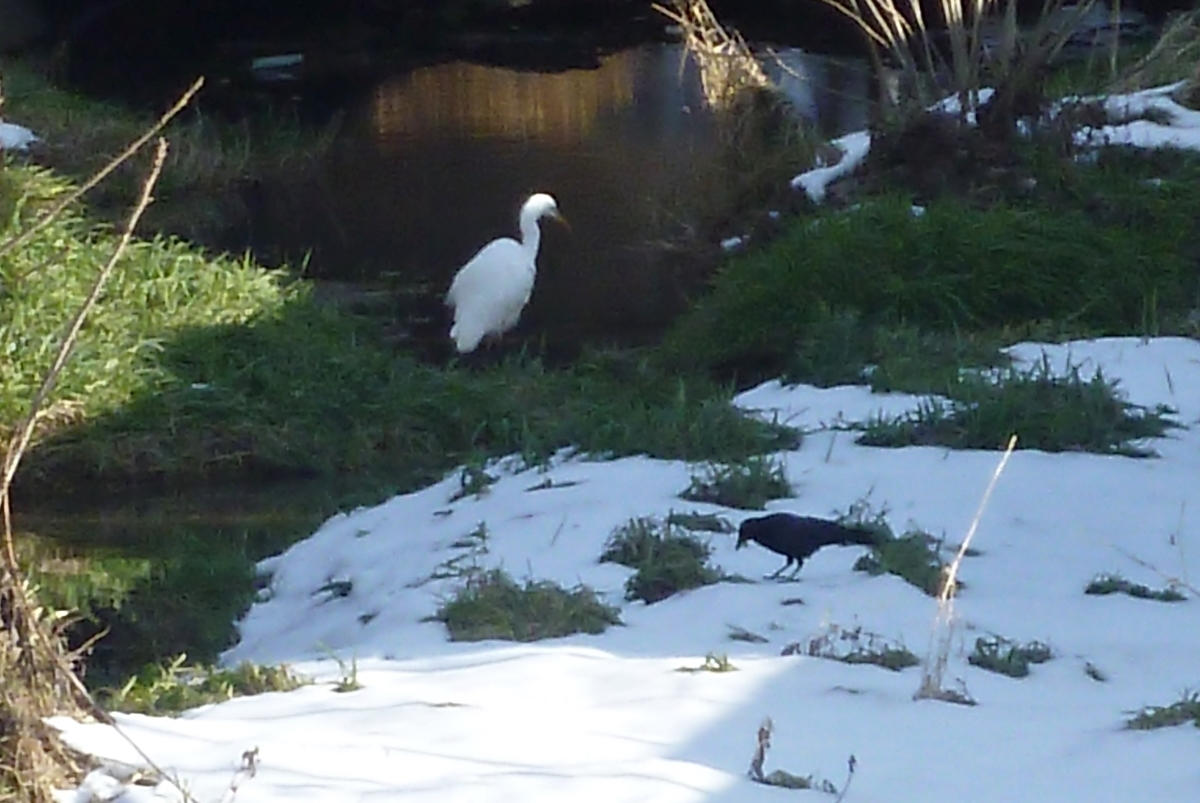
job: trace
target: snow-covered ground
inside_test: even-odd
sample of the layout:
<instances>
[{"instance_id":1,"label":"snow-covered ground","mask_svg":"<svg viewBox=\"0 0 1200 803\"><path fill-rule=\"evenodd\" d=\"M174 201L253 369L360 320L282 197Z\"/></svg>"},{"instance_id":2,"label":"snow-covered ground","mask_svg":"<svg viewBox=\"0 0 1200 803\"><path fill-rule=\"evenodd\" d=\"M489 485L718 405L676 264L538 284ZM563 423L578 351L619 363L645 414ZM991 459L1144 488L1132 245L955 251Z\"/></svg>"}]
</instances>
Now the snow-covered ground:
<instances>
[{"instance_id":1,"label":"snow-covered ground","mask_svg":"<svg viewBox=\"0 0 1200 803\"><path fill-rule=\"evenodd\" d=\"M651 606L622 599L628 569L597 561L609 533L633 517L692 510L719 514L735 524L752 513L686 502L678 497L698 467L638 457L602 463L564 457L548 467L525 469L510 461L491 468L500 478L484 495L451 501L460 484L457 475L418 492L329 520L313 536L265 563L271 586L241 624L242 639L225 661L288 662L317 681L308 687L203 707L175 719L120 715L121 726L157 763L177 775L199 802L227 799L244 751L258 749L255 775L239 774L238 801L399 799L432 801L771 801L794 795L835 798L756 784L746 777L758 726L768 716L776 726L765 768L819 776L842 787L851 754L858 767L845 799L867 803L1059 801L1180 803L1200 799L1200 733L1188 726L1141 732L1122 729L1127 713L1147 704L1168 704L1200 681L1200 598L1174 604L1082 593L1095 574L1111 571L1156 588L1193 570L1200 540L1200 341L1124 338L1012 349L1020 360L1099 367L1139 405L1171 404L1184 427L1152 443L1157 459L1017 451L1002 476L973 543L982 553L965 559L947 682L964 685L978 706L914 699L922 669L896 671L781 653L786 646L841 628L860 627L925 655L936 611L936 602L897 578L852 571L862 547L822 549L805 565L797 582L723 583L681 594ZM858 446L843 424L913 408L916 397L769 383L739 396L738 403L808 430L802 448L778 455L797 494L769 507L829 517L866 498L899 530L910 523L955 543L964 536L1000 454L928 448L883 449ZM448 642L443 624L424 620L457 588L456 579L430 580L439 568L465 555L482 567L502 567L515 577L590 585L620 607L623 627L530 645ZM967 664L976 637L993 635L1048 643L1055 657L1018 681ZM138 755L108 726L57 720L71 744L105 759L138 764ZM713 561L728 571L756 578L779 567L782 559L756 546L735 552L733 535L712 534ZM727 655L737 671L686 673L710 654ZM334 693L342 670L357 661L360 691ZM486 523L486 552L453 545ZM318 589L340 579L352 585L348 596L333 596ZM734 627L764 636L764 644L729 639ZM155 791L133 787L126 799L150 799Z\"/></svg>"}]
</instances>

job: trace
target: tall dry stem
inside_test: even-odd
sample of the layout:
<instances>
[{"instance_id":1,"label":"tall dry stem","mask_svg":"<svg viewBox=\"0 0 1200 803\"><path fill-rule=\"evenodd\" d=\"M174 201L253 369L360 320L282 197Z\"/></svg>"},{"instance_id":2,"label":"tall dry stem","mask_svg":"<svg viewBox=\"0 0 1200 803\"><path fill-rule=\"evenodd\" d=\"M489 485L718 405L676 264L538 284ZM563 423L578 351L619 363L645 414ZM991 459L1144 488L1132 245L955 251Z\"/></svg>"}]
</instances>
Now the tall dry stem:
<instances>
[{"instance_id":1,"label":"tall dry stem","mask_svg":"<svg viewBox=\"0 0 1200 803\"><path fill-rule=\"evenodd\" d=\"M938 612L923 668L921 685L914 695L914 699L930 698L963 703L973 702L965 694L944 688L944 674L948 663L954 624L954 594L957 587L957 574L963 558L967 552L992 494L1016 446L1017 437L1014 433L1010 439L985 491L967 533L954 558L946 570L938 597Z\"/></svg>"}]
</instances>

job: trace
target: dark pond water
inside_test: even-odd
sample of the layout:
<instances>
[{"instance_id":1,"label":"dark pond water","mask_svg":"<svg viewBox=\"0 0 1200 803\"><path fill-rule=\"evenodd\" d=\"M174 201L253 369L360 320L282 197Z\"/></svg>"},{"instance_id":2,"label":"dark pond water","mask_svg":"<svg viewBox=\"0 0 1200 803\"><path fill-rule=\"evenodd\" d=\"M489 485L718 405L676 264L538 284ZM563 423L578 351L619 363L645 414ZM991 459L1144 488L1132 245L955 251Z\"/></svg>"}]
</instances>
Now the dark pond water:
<instances>
[{"instance_id":1,"label":"dark pond water","mask_svg":"<svg viewBox=\"0 0 1200 803\"><path fill-rule=\"evenodd\" d=\"M308 253L308 275L327 279L380 280L409 289L419 301L406 314L417 336L444 339L446 313L439 301L457 268L490 238L514 234L516 210L533 191L552 191L571 223L570 231L546 225L535 292L518 331L554 343L609 338L631 343L651 338L683 307L686 296L704 277L688 266L663 260L658 243L695 199L681 197L718 148L713 118L705 109L696 68L679 45L649 44L601 57L596 68L541 73L465 62L443 63L383 78L347 112L344 128L320 172L302 183L264 187L255 227L255 238L290 254ZM835 136L866 124L871 80L863 62L782 49L767 68L801 114L824 135Z\"/></svg>"}]
</instances>

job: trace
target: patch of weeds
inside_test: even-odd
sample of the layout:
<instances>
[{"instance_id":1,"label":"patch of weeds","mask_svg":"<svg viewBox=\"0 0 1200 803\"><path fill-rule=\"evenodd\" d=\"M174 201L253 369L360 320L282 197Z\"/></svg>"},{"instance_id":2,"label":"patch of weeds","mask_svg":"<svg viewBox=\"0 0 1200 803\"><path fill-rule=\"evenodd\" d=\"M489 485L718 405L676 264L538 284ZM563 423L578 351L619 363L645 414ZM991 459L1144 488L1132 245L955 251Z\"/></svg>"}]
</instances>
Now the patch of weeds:
<instances>
[{"instance_id":1,"label":"patch of weeds","mask_svg":"<svg viewBox=\"0 0 1200 803\"><path fill-rule=\"evenodd\" d=\"M1084 668L1085 674L1090 678L1098 682L1107 682L1109 678L1107 674L1091 661L1086 661Z\"/></svg>"},{"instance_id":2,"label":"patch of weeds","mask_svg":"<svg viewBox=\"0 0 1200 803\"><path fill-rule=\"evenodd\" d=\"M1002 637L995 636L988 638L976 638L974 649L968 657L968 662L974 666L1014 678L1020 678L1028 676L1030 672L1030 665L1043 663L1051 659L1052 652L1049 646L1042 642L1036 641L1020 644Z\"/></svg>"},{"instance_id":3,"label":"patch of weeds","mask_svg":"<svg viewBox=\"0 0 1200 803\"><path fill-rule=\"evenodd\" d=\"M727 655L723 654L707 653L702 664L695 667L680 667L675 671L687 673L709 672L714 673L724 673L737 671L737 667L732 664Z\"/></svg>"},{"instance_id":4,"label":"patch of weeds","mask_svg":"<svg viewBox=\"0 0 1200 803\"><path fill-rule=\"evenodd\" d=\"M913 325L870 324L854 311L831 312L822 309L814 321L808 326L783 374L784 381L827 387L845 384L869 385L874 392L943 393L959 381L966 365L980 370L1006 367L1011 360L1000 350L1001 339L997 336L980 333L927 331Z\"/></svg>"},{"instance_id":5,"label":"patch of weeds","mask_svg":"<svg viewBox=\"0 0 1200 803\"><path fill-rule=\"evenodd\" d=\"M894 574L930 596L937 596L941 590L947 566L940 556L941 542L930 535L918 530L911 530L900 537L896 536L888 521L886 507L876 510L864 499L859 499L837 519L838 523L870 532L875 536L875 544L870 547L870 551L855 562L853 569L873 575ZM956 589L963 586L958 582Z\"/></svg>"},{"instance_id":6,"label":"patch of weeds","mask_svg":"<svg viewBox=\"0 0 1200 803\"><path fill-rule=\"evenodd\" d=\"M460 488L448 499L451 504L467 497L481 498L487 493L490 486L496 482L498 478L488 473L484 469L477 466L466 465L462 468L459 475Z\"/></svg>"},{"instance_id":7,"label":"patch of weeds","mask_svg":"<svg viewBox=\"0 0 1200 803\"><path fill-rule=\"evenodd\" d=\"M732 533L736 529L726 518L713 514L705 514L697 512L680 512L672 511L667 516L666 523L668 527L676 527L694 531L709 532L724 534Z\"/></svg>"},{"instance_id":8,"label":"patch of weeds","mask_svg":"<svg viewBox=\"0 0 1200 803\"><path fill-rule=\"evenodd\" d=\"M1087 586L1084 593L1090 595L1105 595L1120 593L1136 598L1166 602L1177 602L1186 601L1187 597L1175 587L1170 585L1162 589L1152 589L1145 585L1132 582L1117 574L1107 573L1096 576Z\"/></svg>"},{"instance_id":9,"label":"patch of weeds","mask_svg":"<svg viewBox=\"0 0 1200 803\"><path fill-rule=\"evenodd\" d=\"M522 586L500 569L470 574L453 597L442 604L433 619L445 623L452 641L474 641L493 639L527 642L579 633L599 634L612 625L620 624L619 610L602 602L595 591L583 585L569 591L549 581L526 581Z\"/></svg>"},{"instance_id":10,"label":"patch of weeds","mask_svg":"<svg viewBox=\"0 0 1200 803\"><path fill-rule=\"evenodd\" d=\"M97 696L102 705L110 710L148 714L173 714L203 705L223 702L235 697L255 695L275 691L289 691L307 684L308 680L298 677L286 666L266 667L245 663L233 668L188 665L184 653L164 664L149 664L131 678L119 689L99 689Z\"/></svg>"},{"instance_id":11,"label":"patch of weeds","mask_svg":"<svg viewBox=\"0 0 1200 803\"><path fill-rule=\"evenodd\" d=\"M821 633L811 638L807 642L791 644L783 650L783 655L800 654L834 660L849 664L871 664L893 671L898 671L920 664L919 658L902 644L897 644L878 634L866 631L860 626L848 630L832 623Z\"/></svg>"},{"instance_id":12,"label":"patch of weeds","mask_svg":"<svg viewBox=\"0 0 1200 803\"><path fill-rule=\"evenodd\" d=\"M777 376L784 370L830 371L832 380L843 381L838 365L812 354L806 367L804 340L832 314L853 314L869 326L912 325L923 331L946 333L1011 329L1059 320L1080 331L1152 333L1171 315L1184 314L1194 305L1197 290L1195 226L1161 199L1139 201L1147 209L1163 207L1163 215L1141 214L1136 225L1115 225L1109 220L1096 220L1083 197L1069 201L965 203L959 198L932 199L922 217L913 217L911 194L893 194L868 200L853 210L822 209L817 215L792 218L787 231L763 248L729 259L714 276L711 292L680 318L664 340L664 355L678 363L736 375ZM869 354L870 339L858 340L848 328L823 335L853 373Z\"/></svg>"},{"instance_id":13,"label":"patch of weeds","mask_svg":"<svg viewBox=\"0 0 1200 803\"><path fill-rule=\"evenodd\" d=\"M768 643L769 639L742 627L736 626L730 626L730 631L727 637L731 640L749 643Z\"/></svg>"},{"instance_id":14,"label":"patch of weeds","mask_svg":"<svg viewBox=\"0 0 1200 803\"><path fill-rule=\"evenodd\" d=\"M611 562L635 569L635 573L626 583L626 598L652 604L681 591L713 584L724 579L723 572L707 564L712 551L711 546L689 533L679 531L652 518L634 518L611 533L599 562Z\"/></svg>"},{"instance_id":15,"label":"patch of weeds","mask_svg":"<svg viewBox=\"0 0 1200 803\"><path fill-rule=\"evenodd\" d=\"M836 519L837 523L851 528L870 532L875 536L875 540L880 543L895 540L895 534L887 520L888 509L884 506L877 510L872 506L868 500L864 497L852 503L845 513L839 515Z\"/></svg>"},{"instance_id":16,"label":"patch of weeds","mask_svg":"<svg viewBox=\"0 0 1200 803\"><path fill-rule=\"evenodd\" d=\"M808 790L815 790L830 795L837 795L838 791L835 785L825 779L818 779L812 774L802 776L791 773L784 770L776 769L763 777L759 782L767 785L771 785L789 789Z\"/></svg>"},{"instance_id":17,"label":"patch of weeds","mask_svg":"<svg viewBox=\"0 0 1200 803\"><path fill-rule=\"evenodd\" d=\"M785 476L782 465L769 456L755 456L738 463L709 465L699 475L693 475L690 486L679 495L687 500L743 509L762 510L769 500L793 496L793 491Z\"/></svg>"},{"instance_id":18,"label":"patch of weeds","mask_svg":"<svg viewBox=\"0 0 1200 803\"><path fill-rule=\"evenodd\" d=\"M774 723L768 718L760 726L757 733L757 745L747 774L753 780L759 783L791 789L814 789L830 795L837 795L839 802L848 789L856 770L857 761L854 755L849 756L847 779L840 794L836 786L827 780L815 778L813 774L802 776L783 770L776 770L764 775L764 766Z\"/></svg>"},{"instance_id":19,"label":"patch of weeds","mask_svg":"<svg viewBox=\"0 0 1200 803\"><path fill-rule=\"evenodd\" d=\"M1147 730L1180 725L1190 721L1200 728L1200 693L1185 691L1179 700L1167 706L1147 706L1135 713L1125 723L1126 729Z\"/></svg>"},{"instance_id":20,"label":"patch of weeds","mask_svg":"<svg viewBox=\"0 0 1200 803\"><path fill-rule=\"evenodd\" d=\"M852 568L876 576L886 573L896 575L930 596L936 596L940 593L945 576L946 565L941 559L936 540L926 533L915 531L871 547L871 551L857 560Z\"/></svg>"},{"instance_id":21,"label":"patch of weeds","mask_svg":"<svg viewBox=\"0 0 1200 803\"><path fill-rule=\"evenodd\" d=\"M1126 402L1117 394L1116 383L1106 380L1100 371L1085 382L1075 366L1064 376L1054 375L1046 358L1041 363L1026 371L1007 369L994 379L978 376L965 378L952 389L952 400L928 399L915 411L897 418L872 420L858 441L862 445L891 447L933 445L962 449L1000 449L1013 432L1020 434L1020 448L1052 452L1077 451L1143 457L1155 455L1153 450L1136 445L1136 441L1163 436L1169 428L1179 426L1166 416L1173 411L1163 406L1150 410Z\"/></svg>"}]
</instances>

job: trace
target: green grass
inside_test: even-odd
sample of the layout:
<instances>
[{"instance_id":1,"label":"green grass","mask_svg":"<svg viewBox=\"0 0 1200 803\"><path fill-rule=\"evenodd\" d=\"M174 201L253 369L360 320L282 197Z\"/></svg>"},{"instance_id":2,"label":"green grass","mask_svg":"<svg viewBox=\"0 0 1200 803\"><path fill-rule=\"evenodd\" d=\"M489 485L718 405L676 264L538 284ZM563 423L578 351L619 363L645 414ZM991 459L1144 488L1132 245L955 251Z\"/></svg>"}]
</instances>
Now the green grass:
<instances>
[{"instance_id":1,"label":"green grass","mask_svg":"<svg viewBox=\"0 0 1200 803\"><path fill-rule=\"evenodd\" d=\"M876 542L869 552L858 559L853 566L854 570L863 571L873 576L891 574L901 578L930 596L938 595L944 581L946 565L940 555L941 542L928 534L917 530L911 530L897 537L887 520L886 510L875 510L863 499L851 506L846 513L838 517L839 523L867 530L874 534Z\"/></svg>"},{"instance_id":2,"label":"green grass","mask_svg":"<svg viewBox=\"0 0 1200 803\"><path fill-rule=\"evenodd\" d=\"M976 638L974 649L968 656L968 662L972 665L1013 678L1021 678L1029 675L1031 665L1047 662L1052 656L1052 652L1046 644L1036 641L1020 644L1001 637Z\"/></svg>"},{"instance_id":3,"label":"green grass","mask_svg":"<svg viewBox=\"0 0 1200 803\"><path fill-rule=\"evenodd\" d=\"M569 591L551 582L530 580L521 585L500 569L471 574L452 598L441 605L434 619L444 622L452 641L474 641L494 639L528 642L580 633L599 634L612 625L620 624L618 609L602 602L594 591L584 585Z\"/></svg>"},{"instance_id":4,"label":"green grass","mask_svg":"<svg viewBox=\"0 0 1200 803\"><path fill-rule=\"evenodd\" d=\"M1179 725L1189 722L1200 728L1200 693L1185 691L1179 700L1166 706L1148 706L1135 713L1126 722L1126 727L1135 730L1148 730Z\"/></svg>"},{"instance_id":5,"label":"green grass","mask_svg":"<svg viewBox=\"0 0 1200 803\"><path fill-rule=\"evenodd\" d=\"M792 497L793 490L785 475L782 465L773 458L764 456L751 456L740 462L708 465L692 476L690 484L680 495L683 499L749 510L762 510L771 499Z\"/></svg>"},{"instance_id":6,"label":"green grass","mask_svg":"<svg viewBox=\"0 0 1200 803\"><path fill-rule=\"evenodd\" d=\"M1040 195L1024 202L1002 201L984 209L952 198L931 201L922 217L913 216L909 199L892 195L867 199L855 210L823 210L813 217L795 218L780 237L752 253L730 259L714 276L711 292L674 326L664 345L664 358L671 364L697 367L750 380L787 372L824 383L854 381L860 365L888 353L885 336L854 332L856 326L915 331L917 336L955 337L964 356L982 333L1019 332L1046 327L1073 333L1160 333L1197 306L1199 281L1194 268L1200 237L1192 223L1200 209L1200 185L1187 180L1197 168L1192 159L1167 194L1136 181L1133 169L1114 164L1085 168L1048 162Z\"/></svg>"},{"instance_id":7,"label":"green grass","mask_svg":"<svg viewBox=\"0 0 1200 803\"><path fill-rule=\"evenodd\" d=\"M1152 589L1144 584L1134 583L1117 574L1105 573L1098 576L1088 583L1084 593L1090 595L1107 595L1117 593L1124 594L1134 598L1167 602L1180 602L1188 600L1186 596L1172 585L1162 589Z\"/></svg>"},{"instance_id":8,"label":"green grass","mask_svg":"<svg viewBox=\"0 0 1200 803\"><path fill-rule=\"evenodd\" d=\"M1122 400L1115 382L1107 381L1099 371L1091 379L1083 380L1074 366L1065 377L1054 374L1045 360L1028 370L1006 369L996 377L966 376L951 388L951 403L935 398L924 401L916 411L897 417L870 421L858 442L865 445L880 446L938 445L963 449L1001 449L1013 432L1019 436L1019 447L1050 452L1076 451L1144 457L1155 453L1139 442L1164 435L1170 427L1179 426L1168 418L1169 408L1143 409Z\"/></svg>"},{"instance_id":9,"label":"green grass","mask_svg":"<svg viewBox=\"0 0 1200 803\"><path fill-rule=\"evenodd\" d=\"M304 125L293 115L270 112L230 122L196 110L194 105L174 120L164 132L171 146L155 196L161 201L147 209L145 229L166 232L201 242L213 242L224 230L243 228L250 214L242 195L242 187L248 180L283 177L296 182L324 159L340 128L340 118L321 128ZM43 138L37 149L37 160L61 175L80 181L90 177L157 121L157 115L86 97L60 88L28 64L17 59L0 59L5 97L5 115L20 120ZM135 160L124 165L86 197L89 209L106 221L122 218L136 197L144 167Z\"/></svg>"},{"instance_id":10,"label":"green grass","mask_svg":"<svg viewBox=\"0 0 1200 803\"><path fill-rule=\"evenodd\" d=\"M652 518L635 518L618 528L611 534L600 558L600 562L611 562L635 569L635 573L626 581L626 598L653 604L681 591L713 584L724 579L723 572L707 564L712 551L710 546L695 536Z\"/></svg>"},{"instance_id":11,"label":"green grass","mask_svg":"<svg viewBox=\"0 0 1200 803\"><path fill-rule=\"evenodd\" d=\"M873 546L870 552L856 560L853 569L873 575L891 574L899 577L930 596L938 596L944 580L946 564L942 561L935 540L926 533L914 531Z\"/></svg>"},{"instance_id":12,"label":"green grass","mask_svg":"<svg viewBox=\"0 0 1200 803\"><path fill-rule=\"evenodd\" d=\"M806 383L824 387L846 384L868 384L875 392L944 392L960 381L964 368L984 369L1006 367L1010 360L999 348L1003 340L998 333L940 332L924 331L913 325L870 325L852 310L836 313L820 310L787 364L783 368L783 380L793 383Z\"/></svg>"},{"instance_id":13,"label":"green grass","mask_svg":"<svg viewBox=\"0 0 1200 803\"><path fill-rule=\"evenodd\" d=\"M310 682L294 674L287 666L263 667L248 663L231 668L218 668L205 665L187 666L185 654L181 654L171 661L147 666L118 689L101 689L97 695L99 702L109 710L156 715L174 714L203 705L222 702L236 697L254 695L275 691L290 691Z\"/></svg>"},{"instance_id":14,"label":"green grass","mask_svg":"<svg viewBox=\"0 0 1200 803\"><path fill-rule=\"evenodd\" d=\"M136 244L112 281L56 391L42 436L25 465L21 482L38 485L96 485L154 481L182 484L247 477L317 476L378 470L411 489L463 463L518 451L536 461L567 445L601 457L639 453L689 460L736 460L796 442L792 430L755 421L729 408L730 390L700 379L674 377L656 370L645 360L616 369L600 358L557 371L520 356L485 369L435 368L381 347L372 322L314 303L308 287L245 261L206 257L179 242L158 240ZM13 427L46 368L62 326L83 297L97 264L112 248L112 239L75 217L54 226L19 253L0 257L0 351L10 356L0 380L0 436ZM67 186L42 172L9 167L0 194L18 207L21 224Z\"/></svg>"}]
</instances>

